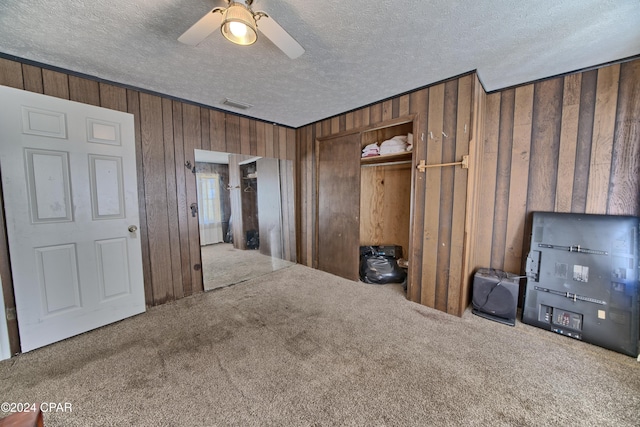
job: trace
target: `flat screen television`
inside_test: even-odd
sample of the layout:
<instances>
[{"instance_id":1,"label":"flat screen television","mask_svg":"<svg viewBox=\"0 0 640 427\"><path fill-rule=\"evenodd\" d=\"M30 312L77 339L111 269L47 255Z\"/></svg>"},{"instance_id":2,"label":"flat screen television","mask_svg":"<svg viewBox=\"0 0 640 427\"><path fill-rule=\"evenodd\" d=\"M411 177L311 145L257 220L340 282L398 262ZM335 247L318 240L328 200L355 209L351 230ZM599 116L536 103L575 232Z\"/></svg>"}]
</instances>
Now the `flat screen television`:
<instances>
[{"instance_id":1,"label":"flat screen television","mask_svg":"<svg viewBox=\"0 0 640 427\"><path fill-rule=\"evenodd\" d=\"M639 233L640 217L626 216L534 212L532 221L531 242L526 269L527 279L522 322L635 357L638 355L639 326L640 321L639 304Z\"/></svg>"}]
</instances>

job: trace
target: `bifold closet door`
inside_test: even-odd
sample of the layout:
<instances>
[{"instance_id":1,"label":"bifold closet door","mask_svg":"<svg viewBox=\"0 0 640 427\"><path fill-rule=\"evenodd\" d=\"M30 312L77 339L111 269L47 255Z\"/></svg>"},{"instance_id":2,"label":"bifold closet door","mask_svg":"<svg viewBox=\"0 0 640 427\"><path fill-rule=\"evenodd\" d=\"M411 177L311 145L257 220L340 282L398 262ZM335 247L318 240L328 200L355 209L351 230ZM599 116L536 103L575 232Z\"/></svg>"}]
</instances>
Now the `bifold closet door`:
<instances>
[{"instance_id":1,"label":"bifold closet door","mask_svg":"<svg viewBox=\"0 0 640 427\"><path fill-rule=\"evenodd\" d=\"M352 280L358 280L359 250L360 173L360 133L356 133L318 141L318 204L318 233L317 268L330 273Z\"/></svg>"}]
</instances>

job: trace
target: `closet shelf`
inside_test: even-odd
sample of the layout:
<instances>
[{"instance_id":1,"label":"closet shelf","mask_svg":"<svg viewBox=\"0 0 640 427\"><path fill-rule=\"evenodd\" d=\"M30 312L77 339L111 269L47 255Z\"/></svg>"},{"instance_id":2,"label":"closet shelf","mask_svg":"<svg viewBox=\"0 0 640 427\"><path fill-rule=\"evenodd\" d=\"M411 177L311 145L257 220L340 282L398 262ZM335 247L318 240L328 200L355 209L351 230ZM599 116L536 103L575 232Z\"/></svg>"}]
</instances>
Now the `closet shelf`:
<instances>
[{"instance_id":1,"label":"closet shelf","mask_svg":"<svg viewBox=\"0 0 640 427\"><path fill-rule=\"evenodd\" d=\"M389 154L376 156L368 157L361 158L361 165L382 164L390 162L407 161L412 160L412 151L408 151L410 152L405 152Z\"/></svg>"}]
</instances>

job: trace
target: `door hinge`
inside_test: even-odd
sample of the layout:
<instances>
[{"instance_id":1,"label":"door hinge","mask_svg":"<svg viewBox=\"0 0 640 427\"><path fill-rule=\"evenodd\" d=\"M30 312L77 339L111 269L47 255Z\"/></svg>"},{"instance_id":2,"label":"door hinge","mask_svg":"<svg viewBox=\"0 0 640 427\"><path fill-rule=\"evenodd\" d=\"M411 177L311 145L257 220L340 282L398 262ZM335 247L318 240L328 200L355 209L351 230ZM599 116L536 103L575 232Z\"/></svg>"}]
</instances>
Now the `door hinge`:
<instances>
[{"instance_id":1,"label":"door hinge","mask_svg":"<svg viewBox=\"0 0 640 427\"><path fill-rule=\"evenodd\" d=\"M17 317L16 308L6 308L6 320L9 321L16 320Z\"/></svg>"}]
</instances>

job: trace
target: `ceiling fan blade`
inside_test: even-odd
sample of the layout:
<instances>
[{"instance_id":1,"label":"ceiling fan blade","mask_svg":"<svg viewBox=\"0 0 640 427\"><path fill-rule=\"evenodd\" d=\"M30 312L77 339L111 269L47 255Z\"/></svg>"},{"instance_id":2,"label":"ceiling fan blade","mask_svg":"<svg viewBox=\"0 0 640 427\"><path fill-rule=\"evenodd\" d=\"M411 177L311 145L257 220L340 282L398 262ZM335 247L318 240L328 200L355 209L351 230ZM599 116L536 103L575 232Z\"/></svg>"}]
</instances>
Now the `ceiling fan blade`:
<instances>
[{"instance_id":1,"label":"ceiling fan blade","mask_svg":"<svg viewBox=\"0 0 640 427\"><path fill-rule=\"evenodd\" d=\"M293 59L297 58L305 52L304 48L279 25L276 21L265 14L257 22L258 30L268 38L281 50L289 57Z\"/></svg>"},{"instance_id":2,"label":"ceiling fan blade","mask_svg":"<svg viewBox=\"0 0 640 427\"><path fill-rule=\"evenodd\" d=\"M197 45L205 39L216 30L219 29L222 21L222 12L223 8L215 8L200 19L178 38L178 41L185 44L194 46Z\"/></svg>"}]
</instances>

